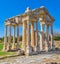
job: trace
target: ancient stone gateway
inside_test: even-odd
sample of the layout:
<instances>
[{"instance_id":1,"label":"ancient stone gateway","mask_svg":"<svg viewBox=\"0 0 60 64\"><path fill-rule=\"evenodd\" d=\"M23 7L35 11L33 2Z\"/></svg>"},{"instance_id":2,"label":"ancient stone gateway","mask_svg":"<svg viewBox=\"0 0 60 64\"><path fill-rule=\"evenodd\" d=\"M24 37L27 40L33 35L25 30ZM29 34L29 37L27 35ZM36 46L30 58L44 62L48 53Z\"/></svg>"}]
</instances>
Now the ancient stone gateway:
<instances>
[{"instance_id":1,"label":"ancient stone gateway","mask_svg":"<svg viewBox=\"0 0 60 64\"><path fill-rule=\"evenodd\" d=\"M20 31L19 33L19 28L21 25L23 29L22 30L23 34L22 32L22 49L20 49L24 51L26 55L28 55L34 53L32 52L37 53L41 51L47 51L47 52L52 49L54 49L53 33L53 26L54 18L48 13L47 9L43 6L40 6L42 7L32 10L31 11L29 7L28 6L24 14L22 14L17 16L11 17L13 18L8 18L5 23L5 33L4 42L4 46L3 50L7 50L6 51L10 50L14 50L14 49L18 50L20 47L19 46L20 40L19 42L19 38L20 34L19 36ZM11 31L12 33L12 28L11 28L12 26L14 30L13 37L13 43L12 41L11 38L12 40L11 33L12 35ZM39 32L38 27L38 22L39 20L41 29ZM51 37L51 41L49 44L49 32ZM38 34L39 36L38 31L40 34L40 38L38 42ZM35 30L34 28L34 23L36 28ZM12 47L11 45L12 42ZM50 27L50 31L49 29ZM31 38L30 36L31 34ZM16 46L15 44L16 42Z\"/></svg>"}]
</instances>

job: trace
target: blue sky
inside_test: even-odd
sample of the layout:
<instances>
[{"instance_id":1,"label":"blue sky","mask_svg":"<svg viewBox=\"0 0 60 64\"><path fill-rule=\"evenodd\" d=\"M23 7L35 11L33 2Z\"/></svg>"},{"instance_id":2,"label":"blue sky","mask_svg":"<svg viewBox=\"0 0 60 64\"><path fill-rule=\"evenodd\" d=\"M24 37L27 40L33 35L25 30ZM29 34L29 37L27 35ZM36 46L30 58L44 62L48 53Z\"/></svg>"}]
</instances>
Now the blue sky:
<instances>
[{"instance_id":1,"label":"blue sky","mask_svg":"<svg viewBox=\"0 0 60 64\"><path fill-rule=\"evenodd\" d=\"M10 17L20 14L24 13L25 9L28 7L32 8L31 9L31 10L37 8L39 8L41 6L45 6L48 10L51 15L55 18L54 27L54 31L59 32L60 32L60 0L0 0L0 37L3 37L4 35L4 20Z\"/></svg>"}]
</instances>

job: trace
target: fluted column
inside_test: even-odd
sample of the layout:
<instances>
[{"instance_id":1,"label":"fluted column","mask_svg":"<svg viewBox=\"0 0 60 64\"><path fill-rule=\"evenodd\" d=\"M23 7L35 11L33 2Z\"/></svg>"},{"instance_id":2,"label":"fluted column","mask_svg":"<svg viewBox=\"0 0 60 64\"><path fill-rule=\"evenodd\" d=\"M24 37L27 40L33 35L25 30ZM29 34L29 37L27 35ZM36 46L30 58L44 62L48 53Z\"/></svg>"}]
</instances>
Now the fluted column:
<instances>
[{"instance_id":1,"label":"fluted column","mask_svg":"<svg viewBox=\"0 0 60 64\"><path fill-rule=\"evenodd\" d=\"M34 34L34 22L31 22L31 45L34 49L35 45Z\"/></svg>"},{"instance_id":2,"label":"fluted column","mask_svg":"<svg viewBox=\"0 0 60 64\"><path fill-rule=\"evenodd\" d=\"M19 44L19 26L17 26L17 49L20 49Z\"/></svg>"},{"instance_id":3,"label":"fluted column","mask_svg":"<svg viewBox=\"0 0 60 64\"><path fill-rule=\"evenodd\" d=\"M22 50L25 51L26 51L26 23L27 22L23 21L23 30L22 41Z\"/></svg>"},{"instance_id":4,"label":"fluted column","mask_svg":"<svg viewBox=\"0 0 60 64\"><path fill-rule=\"evenodd\" d=\"M13 41L12 48L14 51L15 47L15 37L16 31L16 27L14 25L14 30Z\"/></svg>"},{"instance_id":5,"label":"fluted column","mask_svg":"<svg viewBox=\"0 0 60 64\"><path fill-rule=\"evenodd\" d=\"M4 35L4 44L3 51L6 51L7 45L7 27L9 26L5 26Z\"/></svg>"},{"instance_id":6,"label":"fluted column","mask_svg":"<svg viewBox=\"0 0 60 64\"><path fill-rule=\"evenodd\" d=\"M41 28L40 35L40 51L44 50L43 49L43 40L44 42L43 38L44 26L45 25L41 24Z\"/></svg>"},{"instance_id":7,"label":"fluted column","mask_svg":"<svg viewBox=\"0 0 60 64\"><path fill-rule=\"evenodd\" d=\"M36 21L36 52L40 51L39 50L38 39L38 21Z\"/></svg>"},{"instance_id":8,"label":"fluted column","mask_svg":"<svg viewBox=\"0 0 60 64\"><path fill-rule=\"evenodd\" d=\"M9 26L9 30L8 33L9 31L8 35L9 33L8 39L8 43L7 50L11 50L11 26Z\"/></svg>"},{"instance_id":9,"label":"fluted column","mask_svg":"<svg viewBox=\"0 0 60 64\"><path fill-rule=\"evenodd\" d=\"M31 46L30 41L30 23L28 19L27 21L27 44L26 51L26 55L30 55L31 53L31 49L30 44Z\"/></svg>"},{"instance_id":10,"label":"fluted column","mask_svg":"<svg viewBox=\"0 0 60 64\"><path fill-rule=\"evenodd\" d=\"M48 25L46 25L46 35L45 46L46 51L48 51L49 50L48 45L49 47L48 35Z\"/></svg>"},{"instance_id":11,"label":"fluted column","mask_svg":"<svg viewBox=\"0 0 60 64\"><path fill-rule=\"evenodd\" d=\"M51 49L49 39L50 34L49 33L49 24L47 30L48 28L48 50L50 50Z\"/></svg>"},{"instance_id":12,"label":"fluted column","mask_svg":"<svg viewBox=\"0 0 60 64\"><path fill-rule=\"evenodd\" d=\"M53 34L53 26L51 24L51 49L55 50L54 49L54 45Z\"/></svg>"}]
</instances>

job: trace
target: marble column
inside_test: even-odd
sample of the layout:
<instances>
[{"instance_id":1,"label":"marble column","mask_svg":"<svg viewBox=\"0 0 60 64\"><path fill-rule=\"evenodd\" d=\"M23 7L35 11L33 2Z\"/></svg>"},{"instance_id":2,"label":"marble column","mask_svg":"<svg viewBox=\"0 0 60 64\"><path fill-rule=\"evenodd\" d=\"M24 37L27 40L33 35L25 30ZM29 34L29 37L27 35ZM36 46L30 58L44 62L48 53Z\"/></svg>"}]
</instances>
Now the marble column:
<instances>
[{"instance_id":1,"label":"marble column","mask_svg":"<svg viewBox=\"0 0 60 64\"><path fill-rule=\"evenodd\" d=\"M36 21L36 52L39 52L39 48L38 41L38 21Z\"/></svg>"},{"instance_id":2,"label":"marble column","mask_svg":"<svg viewBox=\"0 0 60 64\"><path fill-rule=\"evenodd\" d=\"M8 33L9 31L8 35L9 33L8 40L8 44L7 49L8 51L11 50L11 26L9 26L9 30Z\"/></svg>"},{"instance_id":3,"label":"marble column","mask_svg":"<svg viewBox=\"0 0 60 64\"><path fill-rule=\"evenodd\" d=\"M48 26L48 42L50 39L50 26Z\"/></svg>"},{"instance_id":4,"label":"marble column","mask_svg":"<svg viewBox=\"0 0 60 64\"><path fill-rule=\"evenodd\" d=\"M45 25L41 24L41 28L40 35L40 51L44 50L43 49L43 40L44 42L43 38L44 26Z\"/></svg>"},{"instance_id":5,"label":"marble column","mask_svg":"<svg viewBox=\"0 0 60 64\"><path fill-rule=\"evenodd\" d=\"M35 45L34 34L34 22L31 22L31 45L34 49Z\"/></svg>"},{"instance_id":6,"label":"marble column","mask_svg":"<svg viewBox=\"0 0 60 64\"><path fill-rule=\"evenodd\" d=\"M48 45L49 45L48 36L48 25L46 25L46 35L45 44L45 48L46 52L49 50Z\"/></svg>"},{"instance_id":7,"label":"marble column","mask_svg":"<svg viewBox=\"0 0 60 64\"><path fill-rule=\"evenodd\" d=\"M17 49L20 49L19 40L19 26L17 26Z\"/></svg>"},{"instance_id":8,"label":"marble column","mask_svg":"<svg viewBox=\"0 0 60 64\"><path fill-rule=\"evenodd\" d=\"M54 45L53 34L53 26L51 24L51 49L55 50L54 49Z\"/></svg>"},{"instance_id":9,"label":"marble column","mask_svg":"<svg viewBox=\"0 0 60 64\"><path fill-rule=\"evenodd\" d=\"M4 35L4 44L3 51L6 51L7 45L7 27L9 26L5 26Z\"/></svg>"},{"instance_id":10,"label":"marble column","mask_svg":"<svg viewBox=\"0 0 60 64\"><path fill-rule=\"evenodd\" d=\"M23 21L23 30L22 41L22 50L25 51L26 51L26 23L27 22Z\"/></svg>"},{"instance_id":11,"label":"marble column","mask_svg":"<svg viewBox=\"0 0 60 64\"><path fill-rule=\"evenodd\" d=\"M26 51L26 55L30 55L31 53L31 48L30 45L31 47L30 40L30 22L31 21L27 20L27 44Z\"/></svg>"},{"instance_id":12,"label":"marble column","mask_svg":"<svg viewBox=\"0 0 60 64\"><path fill-rule=\"evenodd\" d=\"M49 39L50 38L49 27L50 27L49 24L47 30L48 28L48 49L50 50L51 49Z\"/></svg>"},{"instance_id":13,"label":"marble column","mask_svg":"<svg viewBox=\"0 0 60 64\"><path fill-rule=\"evenodd\" d=\"M16 31L16 27L14 25L14 30L13 41L12 48L14 51L15 47L15 37Z\"/></svg>"}]
</instances>

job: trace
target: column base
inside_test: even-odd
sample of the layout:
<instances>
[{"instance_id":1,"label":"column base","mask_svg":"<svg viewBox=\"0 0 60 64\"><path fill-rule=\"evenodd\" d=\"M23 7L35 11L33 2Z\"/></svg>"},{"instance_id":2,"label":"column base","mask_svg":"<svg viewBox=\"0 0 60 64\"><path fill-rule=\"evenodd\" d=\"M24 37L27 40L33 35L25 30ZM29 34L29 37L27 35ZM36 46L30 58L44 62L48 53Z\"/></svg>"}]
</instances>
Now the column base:
<instances>
[{"instance_id":1,"label":"column base","mask_svg":"<svg viewBox=\"0 0 60 64\"><path fill-rule=\"evenodd\" d=\"M5 52L9 51L6 49L1 50L4 52Z\"/></svg>"},{"instance_id":2,"label":"column base","mask_svg":"<svg viewBox=\"0 0 60 64\"><path fill-rule=\"evenodd\" d=\"M19 50L20 48L18 42L16 45L16 49Z\"/></svg>"},{"instance_id":3,"label":"column base","mask_svg":"<svg viewBox=\"0 0 60 64\"><path fill-rule=\"evenodd\" d=\"M22 51L26 52L26 47L22 47Z\"/></svg>"},{"instance_id":4,"label":"column base","mask_svg":"<svg viewBox=\"0 0 60 64\"><path fill-rule=\"evenodd\" d=\"M54 50L55 50L55 47L51 48Z\"/></svg>"},{"instance_id":5,"label":"column base","mask_svg":"<svg viewBox=\"0 0 60 64\"><path fill-rule=\"evenodd\" d=\"M5 50L10 51L11 49L11 47L9 43L7 46L7 49Z\"/></svg>"},{"instance_id":6,"label":"column base","mask_svg":"<svg viewBox=\"0 0 60 64\"><path fill-rule=\"evenodd\" d=\"M35 49L35 50L38 54L40 52L40 48L37 46Z\"/></svg>"},{"instance_id":7,"label":"column base","mask_svg":"<svg viewBox=\"0 0 60 64\"><path fill-rule=\"evenodd\" d=\"M15 42L12 46L12 50L16 50L16 47Z\"/></svg>"},{"instance_id":8,"label":"column base","mask_svg":"<svg viewBox=\"0 0 60 64\"><path fill-rule=\"evenodd\" d=\"M25 54L26 55L28 56L32 54L32 48L31 47L27 47Z\"/></svg>"},{"instance_id":9,"label":"column base","mask_svg":"<svg viewBox=\"0 0 60 64\"><path fill-rule=\"evenodd\" d=\"M55 47L52 47L51 50L55 50Z\"/></svg>"},{"instance_id":10,"label":"column base","mask_svg":"<svg viewBox=\"0 0 60 64\"><path fill-rule=\"evenodd\" d=\"M40 46L40 51L44 51L43 50Z\"/></svg>"},{"instance_id":11,"label":"column base","mask_svg":"<svg viewBox=\"0 0 60 64\"><path fill-rule=\"evenodd\" d=\"M2 51L6 51L6 45L4 45Z\"/></svg>"},{"instance_id":12,"label":"column base","mask_svg":"<svg viewBox=\"0 0 60 64\"><path fill-rule=\"evenodd\" d=\"M11 50L7 45L6 49L5 46L2 51L6 52Z\"/></svg>"},{"instance_id":13,"label":"column base","mask_svg":"<svg viewBox=\"0 0 60 64\"><path fill-rule=\"evenodd\" d=\"M48 46L46 46L45 49L46 52L48 52Z\"/></svg>"},{"instance_id":14,"label":"column base","mask_svg":"<svg viewBox=\"0 0 60 64\"><path fill-rule=\"evenodd\" d=\"M48 50L49 51L51 51L51 47L49 45Z\"/></svg>"},{"instance_id":15,"label":"column base","mask_svg":"<svg viewBox=\"0 0 60 64\"><path fill-rule=\"evenodd\" d=\"M8 51L4 48L1 50L4 52Z\"/></svg>"}]
</instances>

